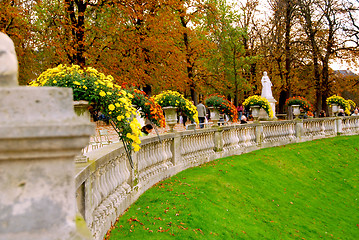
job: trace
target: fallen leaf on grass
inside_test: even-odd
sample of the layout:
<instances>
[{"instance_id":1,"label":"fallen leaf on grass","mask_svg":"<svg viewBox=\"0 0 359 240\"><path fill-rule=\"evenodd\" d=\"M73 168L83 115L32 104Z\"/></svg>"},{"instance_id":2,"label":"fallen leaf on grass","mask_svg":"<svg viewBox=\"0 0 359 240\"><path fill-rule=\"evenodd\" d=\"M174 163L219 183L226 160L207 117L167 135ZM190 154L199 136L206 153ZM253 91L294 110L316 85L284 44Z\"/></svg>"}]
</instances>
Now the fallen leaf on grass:
<instances>
[{"instance_id":1,"label":"fallen leaf on grass","mask_svg":"<svg viewBox=\"0 0 359 240\"><path fill-rule=\"evenodd\" d=\"M145 225L136 218L131 218L127 220L130 224L133 222L137 222L141 225Z\"/></svg>"},{"instance_id":2,"label":"fallen leaf on grass","mask_svg":"<svg viewBox=\"0 0 359 240\"><path fill-rule=\"evenodd\" d=\"M182 227L184 226L178 225L176 226L180 229L187 230L189 229L187 228Z\"/></svg>"},{"instance_id":3,"label":"fallen leaf on grass","mask_svg":"<svg viewBox=\"0 0 359 240\"><path fill-rule=\"evenodd\" d=\"M199 229L193 229L193 230L197 235L197 231L199 231L203 236L204 234L201 229L197 228Z\"/></svg>"},{"instance_id":4,"label":"fallen leaf on grass","mask_svg":"<svg viewBox=\"0 0 359 240\"><path fill-rule=\"evenodd\" d=\"M165 230L161 228L161 229L156 232L167 232L171 229L167 229Z\"/></svg>"}]
</instances>

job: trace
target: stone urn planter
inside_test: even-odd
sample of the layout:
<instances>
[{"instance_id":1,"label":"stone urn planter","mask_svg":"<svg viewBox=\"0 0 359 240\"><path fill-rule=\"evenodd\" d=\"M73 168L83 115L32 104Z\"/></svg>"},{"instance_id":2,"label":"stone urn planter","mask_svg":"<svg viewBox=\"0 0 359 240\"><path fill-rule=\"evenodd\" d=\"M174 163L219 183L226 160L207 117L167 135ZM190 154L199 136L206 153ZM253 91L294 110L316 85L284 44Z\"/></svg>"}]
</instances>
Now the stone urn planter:
<instances>
[{"instance_id":1,"label":"stone urn planter","mask_svg":"<svg viewBox=\"0 0 359 240\"><path fill-rule=\"evenodd\" d=\"M293 114L295 117L295 119L298 119L298 116L301 114L300 109L300 105L294 105L290 106L292 107Z\"/></svg>"},{"instance_id":2,"label":"stone urn planter","mask_svg":"<svg viewBox=\"0 0 359 240\"><path fill-rule=\"evenodd\" d=\"M211 119L213 123L213 127L214 127L218 126L218 122L220 118L220 116L219 109L215 107L208 107L208 108L210 111L210 119Z\"/></svg>"},{"instance_id":3,"label":"stone urn planter","mask_svg":"<svg viewBox=\"0 0 359 240\"><path fill-rule=\"evenodd\" d=\"M332 112L334 116L338 116L337 115L339 111L339 105L334 103L331 104L332 108Z\"/></svg>"},{"instance_id":4,"label":"stone urn planter","mask_svg":"<svg viewBox=\"0 0 359 240\"><path fill-rule=\"evenodd\" d=\"M258 121L260 110L261 107L258 105L252 105L254 106L250 106L251 112L252 110L252 115L254 119L254 121Z\"/></svg>"},{"instance_id":5,"label":"stone urn planter","mask_svg":"<svg viewBox=\"0 0 359 240\"><path fill-rule=\"evenodd\" d=\"M88 101L81 100L79 101L73 101L74 110L76 114L81 121L85 121L89 122L91 118L91 117L90 113L88 109L89 105L90 105ZM89 157L84 156L82 152L76 156L75 157L75 163L84 163L88 162Z\"/></svg>"},{"instance_id":6,"label":"stone urn planter","mask_svg":"<svg viewBox=\"0 0 359 240\"><path fill-rule=\"evenodd\" d=\"M170 131L173 132L174 132L174 129L173 129L177 122L177 107L174 107L170 106L168 107L164 107L162 108L164 112L166 121L166 124L170 127Z\"/></svg>"},{"instance_id":7,"label":"stone urn planter","mask_svg":"<svg viewBox=\"0 0 359 240\"><path fill-rule=\"evenodd\" d=\"M81 100L79 101L73 101L74 110L77 116L84 120L89 121L91 117L90 118L90 113L88 109L89 105L90 105L88 101Z\"/></svg>"}]
</instances>

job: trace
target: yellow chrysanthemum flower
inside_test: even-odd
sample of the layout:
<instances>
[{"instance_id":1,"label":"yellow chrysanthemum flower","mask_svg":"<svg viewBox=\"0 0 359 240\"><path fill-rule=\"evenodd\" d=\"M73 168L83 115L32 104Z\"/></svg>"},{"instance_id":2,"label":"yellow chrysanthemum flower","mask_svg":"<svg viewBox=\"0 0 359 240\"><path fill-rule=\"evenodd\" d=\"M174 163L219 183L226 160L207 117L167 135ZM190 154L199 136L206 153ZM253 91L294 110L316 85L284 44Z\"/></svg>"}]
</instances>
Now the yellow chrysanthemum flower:
<instances>
[{"instance_id":1,"label":"yellow chrysanthemum flower","mask_svg":"<svg viewBox=\"0 0 359 240\"><path fill-rule=\"evenodd\" d=\"M116 108L115 107L113 104L110 104L108 107L109 110L112 111Z\"/></svg>"}]
</instances>

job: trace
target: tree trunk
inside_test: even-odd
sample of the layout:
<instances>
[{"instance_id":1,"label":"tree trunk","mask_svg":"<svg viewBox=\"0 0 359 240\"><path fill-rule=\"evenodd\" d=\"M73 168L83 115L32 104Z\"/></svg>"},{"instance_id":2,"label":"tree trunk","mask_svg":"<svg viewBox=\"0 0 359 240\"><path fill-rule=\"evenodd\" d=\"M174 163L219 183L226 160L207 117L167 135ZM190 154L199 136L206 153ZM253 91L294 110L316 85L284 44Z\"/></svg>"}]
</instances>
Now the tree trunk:
<instances>
[{"instance_id":1,"label":"tree trunk","mask_svg":"<svg viewBox=\"0 0 359 240\"><path fill-rule=\"evenodd\" d=\"M286 7L285 26L285 70L286 68L285 75L285 83L287 91L286 90L287 98L288 98L292 96L291 89L291 82L290 78L291 70L291 65L292 61L291 50L290 42L291 38L290 31L291 33L291 27L292 15L293 7L291 3L291 0L285 2Z\"/></svg>"},{"instance_id":2,"label":"tree trunk","mask_svg":"<svg viewBox=\"0 0 359 240\"><path fill-rule=\"evenodd\" d=\"M180 18L182 26L184 27L183 36L183 42L184 42L187 67L187 76L189 80L190 84L190 87L191 97L194 102L195 105L199 104L198 103L198 94L196 90L196 85L193 78L193 63L192 63L190 58L191 54L190 53L190 49L188 36L187 29L188 31L187 24L187 23L183 15L182 17L182 14Z\"/></svg>"},{"instance_id":3,"label":"tree trunk","mask_svg":"<svg viewBox=\"0 0 359 240\"><path fill-rule=\"evenodd\" d=\"M86 67L86 60L84 55L85 51L85 13L87 6L87 2L70 0L65 0L65 7L66 11L69 15L69 25L71 29L71 33L72 37L71 37L74 50L75 54L69 54L69 59L72 64L76 64L82 67ZM76 19L75 6L75 2L76 4L78 13Z\"/></svg>"}]
</instances>

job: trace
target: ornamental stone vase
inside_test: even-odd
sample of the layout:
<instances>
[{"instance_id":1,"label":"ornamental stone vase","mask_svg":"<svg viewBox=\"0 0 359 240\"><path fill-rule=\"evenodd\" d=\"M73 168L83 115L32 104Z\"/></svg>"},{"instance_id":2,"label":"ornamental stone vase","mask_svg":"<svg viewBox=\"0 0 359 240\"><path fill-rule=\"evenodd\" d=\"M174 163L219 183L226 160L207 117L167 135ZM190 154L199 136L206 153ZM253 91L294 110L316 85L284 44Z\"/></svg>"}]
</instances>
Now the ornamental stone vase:
<instances>
[{"instance_id":1,"label":"ornamental stone vase","mask_svg":"<svg viewBox=\"0 0 359 240\"><path fill-rule=\"evenodd\" d=\"M170 132L174 132L174 126L176 125L177 121L177 107L167 106L169 107L164 107L162 108L164 112L166 121L166 123L170 128Z\"/></svg>"},{"instance_id":2,"label":"ornamental stone vase","mask_svg":"<svg viewBox=\"0 0 359 240\"><path fill-rule=\"evenodd\" d=\"M74 111L78 117L84 121L88 121L90 122L91 117L90 113L88 109L89 107L89 102L87 101L81 100L79 101L73 101ZM82 153L76 156L75 157L75 163L87 163L89 158L83 155L83 152L80 152Z\"/></svg>"},{"instance_id":3,"label":"ornamental stone vase","mask_svg":"<svg viewBox=\"0 0 359 240\"><path fill-rule=\"evenodd\" d=\"M90 121L90 113L88 109L89 107L89 102L87 101L82 100L78 101L73 101L74 110L77 116L84 120L89 121Z\"/></svg>"},{"instance_id":4,"label":"ornamental stone vase","mask_svg":"<svg viewBox=\"0 0 359 240\"><path fill-rule=\"evenodd\" d=\"M261 107L258 105L252 105L254 106L250 106L251 112L252 110L252 115L254 119L254 121L258 121L260 109Z\"/></svg>"},{"instance_id":5,"label":"ornamental stone vase","mask_svg":"<svg viewBox=\"0 0 359 240\"><path fill-rule=\"evenodd\" d=\"M211 119L213 123L213 127L216 127L218 122L220 118L219 109L215 107L208 107L208 108L210 111L210 119Z\"/></svg>"},{"instance_id":6,"label":"ornamental stone vase","mask_svg":"<svg viewBox=\"0 0 359 240\"><path fill-rule=\"evenodd\" d=\"M301 112L300 111L300 105L292 105L292 108L293 114L295 117L295 119L298 119L298 115L299 116Z\"/></svg>"},{"instance_id":7,"label":"ornamental stone vase","mask_svg":"<svg viewBox=\"0 0 359 240\"><path fill-rule=\"evenodd\" d=\"M332 112L334 116L337 116L338 111L339 113L339 108L338 104L334 103L330 104L332 105Z\"/></svg>"}]
</instances>

